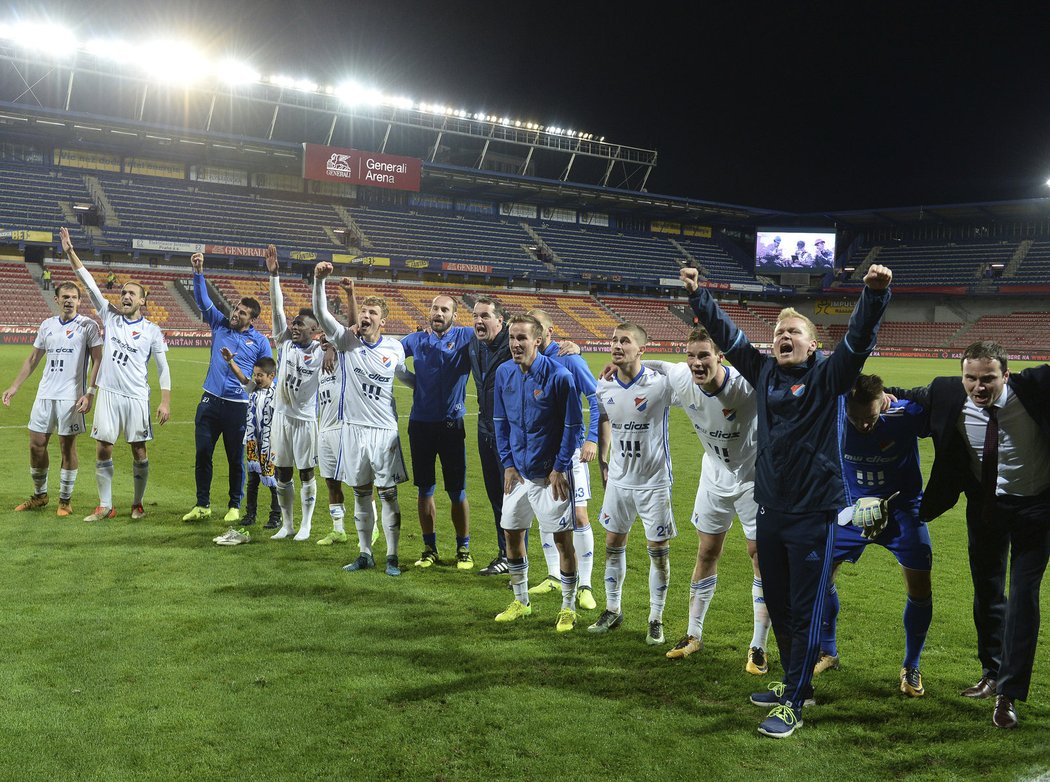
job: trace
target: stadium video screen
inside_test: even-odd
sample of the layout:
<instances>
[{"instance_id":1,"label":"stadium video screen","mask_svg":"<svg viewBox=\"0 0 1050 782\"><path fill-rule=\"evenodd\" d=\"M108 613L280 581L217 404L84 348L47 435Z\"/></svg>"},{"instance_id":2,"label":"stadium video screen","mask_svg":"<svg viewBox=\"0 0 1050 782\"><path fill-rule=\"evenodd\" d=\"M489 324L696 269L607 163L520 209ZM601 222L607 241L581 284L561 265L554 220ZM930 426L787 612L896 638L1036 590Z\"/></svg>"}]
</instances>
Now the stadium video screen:
<instances>
[{"instance_id":1,"label":"stadium video screen","mask_svg":"<svg viewBox=\"0 0 1050 782\"><path fill-rule=\"evenodd\" d=\"M836 233L825 229L807 229L803 228L779 229L768 229L760 228L756 233L755 268L756 273L798 272L816 274L821 274L834 267Z\"/></svg>"}]
</instances>

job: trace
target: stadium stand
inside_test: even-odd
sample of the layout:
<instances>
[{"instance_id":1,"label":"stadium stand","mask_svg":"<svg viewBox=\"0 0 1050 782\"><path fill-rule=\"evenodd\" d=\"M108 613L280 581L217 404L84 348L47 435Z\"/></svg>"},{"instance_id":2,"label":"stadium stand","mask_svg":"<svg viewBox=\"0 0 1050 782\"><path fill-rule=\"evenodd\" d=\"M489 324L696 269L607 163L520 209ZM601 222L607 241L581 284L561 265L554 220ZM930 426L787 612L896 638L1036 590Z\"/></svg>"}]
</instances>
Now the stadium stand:
<instances>
[{"instance_id":1,"label":"stadium stand","mask_svg":"<svg viewBox=\"0 0 1050 782\"><path fill-rule=\"evenodd\" d=\"M628 321L643 326L652 341L672 341L686 339L692 327L672 312L668 302L655 299L602 296L600 302L614 313L619 321Z\"/></svg>"},{"instance_id":2,"label":"stadium stand","mask_svg":"<svg viewBox=\"0 0 1050 782\"><path fill-rule=\"evenodd\" d=\"M1008 263L1016 247L1016 242L977 242L971 243L956 243L919 244L892 246L881 246L877 262L890 267L894 272L894 283L898 285L972 285L978 280L989 263ZM872 247L859 249L852 257L852 264L858 266Z\"/></svg>"},{"instance_id":3,"label":"stadium stand","mask_svg":"<svg viewBox=\"0 0 1050 782\"><path fill-rule=\"evenodd\" d=\"M584 279L619 281L625 279L643 281L655 284L660 278L677 278L685 255L665 237L658 235L629 235L614 230L591 227L564 227L545 223L535 231L558 257L557 269L563 276Z\"/></svg>"},{"instance_id":4,"label":"stadium stand","mask_svg":"<svg viewBox=\"0 0 1050 782\"><path fill-rule=\"evenodd\" d=\"M32 275L24 262L12 262L2 261L0 265L0 288L3 292L3 305L0 309L0 323L7 325L36 325L54 314L44 297L53 293L44 293ZM59 279L55 276L56 284Z\"/></svg>"},{"instance_id":5,"label":"stadium stand","mask_svg":"<svg viewBox=\"0 0 1050 782\"><path fill-rule=\"evenodd\" d=\"M4 162L0 164L0 190L3 194L0 204L0 229L18 229L54 232L57 226L68 225L75 244L83 246L86 236L82 229L69 219L72 211L63 210L63 203L70 210L73 203L92 203L91 197L80 174L42 167Z\"/></svg>"}]
</instances>

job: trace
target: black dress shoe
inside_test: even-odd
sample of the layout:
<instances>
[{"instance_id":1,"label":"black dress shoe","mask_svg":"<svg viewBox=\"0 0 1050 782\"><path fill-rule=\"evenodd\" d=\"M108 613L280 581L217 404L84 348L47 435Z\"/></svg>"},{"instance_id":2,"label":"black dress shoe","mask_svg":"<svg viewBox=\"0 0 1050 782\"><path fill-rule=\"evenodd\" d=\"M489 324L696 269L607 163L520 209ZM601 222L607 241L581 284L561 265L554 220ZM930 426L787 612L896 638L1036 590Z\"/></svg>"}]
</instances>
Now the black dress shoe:
<instances>
[{"instance_id":1,"label":"black dress shoe","mask_svg":"<svg viewBox=\"0 0 1050 782\"><path fill-rule=\"evenodd\" d=\"M997 683L996 679L984 676L974 685L961 691L961 696L976 699L986 699L995 695Z\"/></svg>"},{"instance_id":2,"label":"black dress shoe","mask_svg":"<svg viewBox=\"0 0 1050 782\"><path fill-rule=\"evenodd\" d=\"M997 695L992 717L992 722L994 726L1005 729L1016 728L1018 725L1018 717L1011 698L1004 695Z\"/></svg>"}]
</instances>

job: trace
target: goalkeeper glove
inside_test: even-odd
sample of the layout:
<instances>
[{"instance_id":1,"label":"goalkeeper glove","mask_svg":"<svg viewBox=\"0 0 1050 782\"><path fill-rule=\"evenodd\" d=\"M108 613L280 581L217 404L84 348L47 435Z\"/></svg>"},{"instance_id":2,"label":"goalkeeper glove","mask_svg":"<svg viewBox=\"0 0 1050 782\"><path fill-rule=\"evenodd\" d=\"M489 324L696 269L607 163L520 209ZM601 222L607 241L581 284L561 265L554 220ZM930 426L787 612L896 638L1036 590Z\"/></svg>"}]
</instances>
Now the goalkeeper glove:
<instances>
[{"instance_id":1,"label":"goalkeeper glove","mask_svg":"<svg viewBox=\"0 0 1050 782\"><path fill-rule=\"evenodd\" d=\"M900 492L896 492L889 497L884 499L873 497L861 498L854 506L853 511L852 524L862 528L862 535L869 540L878 536L885 528L889 519L888 505Z\"/></svg>"}]
</instances>

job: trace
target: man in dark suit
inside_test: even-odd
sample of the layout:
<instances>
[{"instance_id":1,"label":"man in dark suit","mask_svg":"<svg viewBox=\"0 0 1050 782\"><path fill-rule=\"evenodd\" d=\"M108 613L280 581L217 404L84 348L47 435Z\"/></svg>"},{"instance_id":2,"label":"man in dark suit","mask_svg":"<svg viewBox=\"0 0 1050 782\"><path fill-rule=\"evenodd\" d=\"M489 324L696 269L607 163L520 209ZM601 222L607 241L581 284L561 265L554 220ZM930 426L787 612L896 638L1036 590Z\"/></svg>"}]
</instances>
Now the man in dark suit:
<instances>
[{"instance_id":1,"label":"man in dark suit","mask_svg":"<svg viewBox=\"0 0 1050 782\"><path fill-rule=\"evenodd\" d=\"M963 697L996 699L992 717L995 727L1016 728L1018 720L1013 701L1027 699L1039 628L1039 591L1050 553L1050 364L1009 373L1006 352L998 343L983 341L967 346L962 359L962 382L952 377L935 378L929 386L912 390L888 389L894 394L921 403L928 412L936 456L919 512L923 520L932 520L954 506L961 494L965 494L969 557L974 590L974 617L982 676L975 685L962 691ZM1011 586L1009 599L1004 593L1008 562Z\"/></svg>"}]
</instances>

